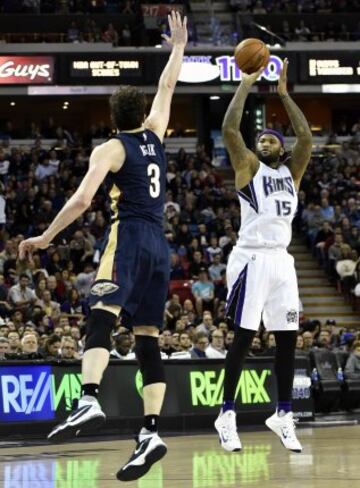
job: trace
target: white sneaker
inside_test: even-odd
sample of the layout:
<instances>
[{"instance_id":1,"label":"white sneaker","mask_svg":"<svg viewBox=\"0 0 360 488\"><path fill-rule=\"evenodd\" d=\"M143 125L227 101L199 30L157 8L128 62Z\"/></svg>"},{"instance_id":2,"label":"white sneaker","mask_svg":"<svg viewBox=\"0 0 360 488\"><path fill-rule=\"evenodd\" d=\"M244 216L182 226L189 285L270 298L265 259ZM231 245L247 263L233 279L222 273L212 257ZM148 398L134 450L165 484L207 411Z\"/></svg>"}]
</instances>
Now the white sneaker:
<instances>
[{"instance_id":1,"label":"white sneaker","mask_svg":"<svg viewBox=\"0 0 360 488\"><path fill-rule=\"evenodd\" d=\"M288 413L282 416L278 416L277 410L274 414L265 421L266 426L279 436L280 439L285 448L295 452L302 452L302 447L299 441L296 436L295 429L296 428L292 412L288 412Z\"/></svg>"},{"instance_id":2,"label":"white sneaker","mask_svg":"<svg viewBox=\"0 0 360 488\"><path fill-rule=\"evenodd\" d=\"M222 447L227 451L238 451L242 448L240 439L237 432L236 418L236 414L233 410L229 410L223 413L221 411L214 424L219 436L219 439Z\"/></svg>"},{"instance_id":3,"label":"white sneaker","mask_svg":"<svg viewBox=\"0 0 360 488\"><path fill-rule=\"evenodd\" d=\"M121 481L130 481L135 480L145 475L149 471L153 464L165 456L167 452L167 447L157 433L144 434L142 430L137 438L136 437L137 444L134 452L127 463L117 472L117 479Z\"/></svg>"},{"instance_id":4,"label":"white sneaker","mask_svg":"<svg viewBox=\"0 0 360 488\"><path fill-rule=\"evenodd\" d=\"M105 413L101 409L100 405L96 399L85 399L83 398L78 401L74 402L74 409L64 422L58 425L48 434L47 439L55 442L62 441L69 438L78 436L81 431L90 430L101 427L105 423L106 417Z\"/></svg>"}]
</instances>

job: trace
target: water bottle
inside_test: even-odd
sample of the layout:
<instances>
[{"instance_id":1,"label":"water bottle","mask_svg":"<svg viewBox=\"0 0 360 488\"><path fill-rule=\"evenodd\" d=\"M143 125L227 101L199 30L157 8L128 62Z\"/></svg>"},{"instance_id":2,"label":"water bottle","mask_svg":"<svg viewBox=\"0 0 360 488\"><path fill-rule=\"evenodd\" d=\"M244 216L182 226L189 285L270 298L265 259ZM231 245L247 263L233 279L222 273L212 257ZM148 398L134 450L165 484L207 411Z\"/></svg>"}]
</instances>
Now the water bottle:
<instances>
[{"instance_id":1,"label":"water bottle","mask_svg":"<svg viewBox=\"0 0 360 488\"><path fill-rule=\"evenodd\" d=\"M337 371L336 377L339 382L343 382L344 380L344 376L343 371L341 367L339 367Z\"/></svg>"},{"instance_id":2,"label":"water bottle","mask_svg":"<svg viewBox=\"0 0 360 488\"><path fill-rule=\"evenodd\" d=\"M314 383L318 383L319 381L319 376L318 372L316 368L313 368L311 375L312 382Z\"/></svg>"}]
</instances>

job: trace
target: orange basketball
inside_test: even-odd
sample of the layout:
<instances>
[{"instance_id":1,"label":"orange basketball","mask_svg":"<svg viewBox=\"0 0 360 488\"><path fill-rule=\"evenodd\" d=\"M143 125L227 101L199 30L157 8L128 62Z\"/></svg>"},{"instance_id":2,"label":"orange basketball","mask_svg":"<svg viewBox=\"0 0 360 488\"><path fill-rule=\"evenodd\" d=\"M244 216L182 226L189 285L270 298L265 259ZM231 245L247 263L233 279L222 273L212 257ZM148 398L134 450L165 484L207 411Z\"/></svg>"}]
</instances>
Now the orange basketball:
<instances>
[{"instance_id":1,"label":"orange basketball","mask_svg":"<svg viewBox=\"0 0 360 488\"><path fill-rule=\"evenodd\" d=\"M270 56L270 52L267 46L261 40L254 38L249 38L244 40L236 46L234 54L236 63L240 70L248 74L251 74L259 70L262 66L266 66L268 64Z\"/></svg>"}]
</instances>

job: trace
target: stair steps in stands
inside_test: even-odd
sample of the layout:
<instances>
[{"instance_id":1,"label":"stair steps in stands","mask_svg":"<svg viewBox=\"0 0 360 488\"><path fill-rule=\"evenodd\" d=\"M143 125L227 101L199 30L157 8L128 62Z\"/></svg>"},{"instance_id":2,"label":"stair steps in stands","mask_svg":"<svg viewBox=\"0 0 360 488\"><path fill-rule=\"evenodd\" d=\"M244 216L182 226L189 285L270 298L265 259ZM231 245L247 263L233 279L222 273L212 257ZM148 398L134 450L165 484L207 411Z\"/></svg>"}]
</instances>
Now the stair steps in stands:
<instances>
[{"instance_id":1,"label":"stair steps in stands","mask_svg":"<svg viewBox=\"0 0 360 488\"><path fill-rule=\"evenodd\" d=\"M298 279L300 297L303 304L305 317L313 320L317 319L324 323L329 319L335 320L338 326L353 327L360 328L360 315L353 311L350 305L345 302L343 296L337 292L334 286L330 284L327 277L307 248L300 239L294 237L288 251L294 256Z\"/></svg>"}]
</instances>

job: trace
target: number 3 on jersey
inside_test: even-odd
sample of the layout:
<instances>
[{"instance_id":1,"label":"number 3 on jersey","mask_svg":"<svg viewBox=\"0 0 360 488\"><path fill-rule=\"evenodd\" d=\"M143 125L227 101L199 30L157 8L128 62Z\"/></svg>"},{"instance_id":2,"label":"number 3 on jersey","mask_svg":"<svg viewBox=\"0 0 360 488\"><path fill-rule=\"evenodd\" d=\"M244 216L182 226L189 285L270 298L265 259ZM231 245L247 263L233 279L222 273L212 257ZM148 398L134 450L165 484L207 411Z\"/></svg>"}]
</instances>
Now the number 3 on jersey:
<instances>
[{"instance_id":1,"label":"number 3 on jersey","mask_svg":"<svg viewBox=\"0 0 360 488\"><path fill-rule=\"evenodd\" d=\"M283 201L275 200L276 206L277 215L280 216L286 216L290 215L291 211L291 202L287 201Z\"/></svg>"},{"instance_id":2,"label":"number 3 on jersey","mask_svg":"<svg viewBox=\"0 0 360 488\"><path fill-rule=\"evenodd\" d=\"M149 191L151 198L155 198L159 197L160 193L160 169L158 165L154 163L152 163L148 165L147 174L150 178L150 182Z\"/></svg>"}]
</instances>

